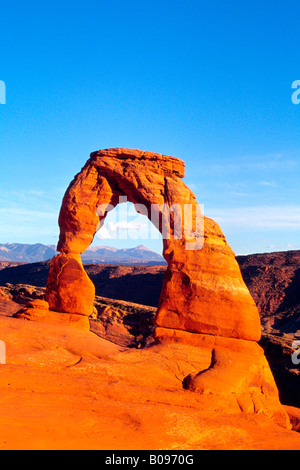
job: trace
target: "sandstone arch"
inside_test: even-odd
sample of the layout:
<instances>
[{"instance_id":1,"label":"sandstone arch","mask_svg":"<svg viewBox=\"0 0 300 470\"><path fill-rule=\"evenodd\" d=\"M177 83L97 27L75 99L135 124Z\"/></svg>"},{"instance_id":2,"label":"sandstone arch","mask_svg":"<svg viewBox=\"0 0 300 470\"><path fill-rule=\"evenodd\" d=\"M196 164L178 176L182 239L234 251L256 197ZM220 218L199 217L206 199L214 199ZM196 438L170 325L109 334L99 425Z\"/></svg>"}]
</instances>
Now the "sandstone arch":
<instances>
[{"instance_id":1,"label":"sandstone arch","mask_svg":"<svg viewBox=\"0 0 300 470\"><path fill-rule=\"evenodd\" d=\"M59 255L53 259L47 286L47 298L51 310L88 316L92 310L94 295L94 287L85 273L81 263L80 256L92 242L97 229L105 221L105 211L96 213L99 206L116 206L120 198L126 196L129 202L143 205L150 212L152 207L158 205L168 207L175 205L182 207L193 207L194 230L197 229L197 234L183 230L182 238L176 238L172 228L170 239L163 239L163 254L168 263L168 267L164 280L156 321L156 337L175 335L181 332L197 333L256 341L260 339L260 322L257 309L244 283L235 257L218 225L210 219L205 218L204 235L196 223L196 210L198 206L195 196L183 182L184 172L184 162L174 157L163 156L159 154L128 149L109 149L92 153L86 164L70 185L64 197L59 219L60 235L58 246Z\"/></svg>"},{"instance_id":2,"label":"sandstone arch","mask_svg":"<svg viewBox=\"0 0 300 470\"><path fill-rule=\"evenodd\" d=\"M209 360L206 369L186 376L183 382L184 388L203 393L221 394L229 397L236 396L239 407L244 412L257 412L265 411L285 424L286 415L279 401L277 388L263 351L257 343L261 334L260 320L256 306L242 278L239 267L220 227L211 219L204 217L204 230L196 224L197 204L195 196L183 182L184 172L184 161L154 153L128 149L108 149L92 153L88 161L71 183L64 197L59 218L60 236L57 249L60 253L52 259L46 290L46 298L50 308L49 315L53 319L53 312L64 312L70 320L87 318L92 312L95 290L82 265L80 254L90 245L99 226L104 222L106 206L114 207L124 195L129 202L142 205L149 211L153 205L171 207L176 204L183 209L186 204L194 209L183 218L190 222L191 230L184 230L181 238L175 236L174 226L171 222L170 238L163 240L163 254L168 263L156 317L155 337L158 345L176 348L173 343L196 346ZM163 223L157 223L158 228L162 231ZM97 212L100 205L102 210Z\"/></svg>"}]
</instances>

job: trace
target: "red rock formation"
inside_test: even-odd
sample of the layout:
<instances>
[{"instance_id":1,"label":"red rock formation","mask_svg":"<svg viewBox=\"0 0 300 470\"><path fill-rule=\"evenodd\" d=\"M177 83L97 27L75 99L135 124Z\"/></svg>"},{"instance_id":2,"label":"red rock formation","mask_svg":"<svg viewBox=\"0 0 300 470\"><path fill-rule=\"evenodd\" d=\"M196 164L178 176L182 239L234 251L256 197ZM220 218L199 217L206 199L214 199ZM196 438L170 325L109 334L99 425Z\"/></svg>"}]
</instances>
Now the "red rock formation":
<instances>
[{"instance_id":1,"label":"red rock formation","mask_svg":"<svg viewBox=\"0 0 300 470\"><path fill-rule=\"evenodd\" d=\"M94 289L80 261L80 256L92 242L96 232L103 224L108 211L117 205L124 196L136 206L136 210L147 215L163 235L163 255L168 264L164 279L156 320L155 338L160 342L179 342L202 347L211 355L211 363L208 371L188 376L184 382L187 388L205 393L240 393L239 404L243 411L261 411L268 395L272 397L272 407L280 409L277 389L262 350L256 343L260 339L261 331L258 310L242 278L238 263L219 226L212 220L201 216L195 196L183 182L184 161L154 153L125 149L109 149L92 153L86 164L70 185L64 197L59 219L60 237L57 249L60 253L52 261L45 295L51 310L87 316L93 312Z\"/></svg>"},{"instance_id":2,"label":"red rock formation","mask_svg":"<svg viewBox=\"0 0 300 470\"><path fill-rule=\"evenodd\" d=\"M57 311L88 316L92 313L95 294L95 289L93 284L84 270L79 254L62 253L56 256L52 259L50 272L48 277L47 286L47 300L52 310Z\"/></svg>"},{"instance_id":3,"label":"red rock formation","mask_svg":"<svg viewBox=\"0 0 300 470\"><path fill-rule=\"evenodd\" d=\"M63 200L59 221L61 231L58 249L61 253L53 259L48 282L47 297L51 310L89 315L93 306L93 289L83 269L79 256L92 242L97 229L104 223L106 206L114 207L119 203L120 197L126 196L129 202L142 205L147 210L149 218L155 205L164 205L161 210L159 227L162 232L166 225L168 207L180 207L184 213L184 207L191 207L194 214L190 215L195 225L197 202L195 196L183 182L184 164L181 160L152 153L125 149L110 149L93 153L85 166L70 185ZM166 272L157 315L157 326L174 329L257 341L260 337L260 322L257 309L242 279L239 267L232 252L219 226L212 220L205 218L204 225L205 229L204 238L201 223L196 228L198 232L196 237L186 221L182 225L182 237L176 240L176 231L171 222L170 238L163 241L163 254L169 266ZM102 214L99 214L99 208L102 204Z\"/></svg>"}]
</instances>

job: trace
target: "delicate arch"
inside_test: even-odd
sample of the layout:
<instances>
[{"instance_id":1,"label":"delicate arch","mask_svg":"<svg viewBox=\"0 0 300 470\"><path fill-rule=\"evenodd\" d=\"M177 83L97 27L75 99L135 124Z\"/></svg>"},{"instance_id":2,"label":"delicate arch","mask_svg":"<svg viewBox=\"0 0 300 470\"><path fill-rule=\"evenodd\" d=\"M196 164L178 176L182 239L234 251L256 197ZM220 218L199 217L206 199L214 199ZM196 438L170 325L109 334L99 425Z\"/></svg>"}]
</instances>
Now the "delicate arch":
<instances>
[{"instance_id":1,"label":"delicate arch","mask_svg":"<svg viewBox=\"0 0 300 470\"><path fill-rule=\"evenodd\" d=\"M84 315L91 315L95 293L94 286L84 271L80 256L92 242L99 225L103 224L106 216L106 207L115 207L124 196L130 202L145 207L148 216L162 234L168 223L169 238L163 237L163 255L168 263L156 318L156 338L172 337L179 332L198 333L244 339L257 341L260 337L260 320L255 304L244 283L235 257L218 225L210 219L203 217L199 212L199 206L194 195L182 181L185 166L183 160L154 153L128 149L108 149L92 153L86 164L73 180L64 197L59 218L60 236L57 249L61 253L53 258L48 279L46 297L51 310ZM181 213L181 236L177 237L178 233L178 213Z\"/></svg>"}]
</instances>

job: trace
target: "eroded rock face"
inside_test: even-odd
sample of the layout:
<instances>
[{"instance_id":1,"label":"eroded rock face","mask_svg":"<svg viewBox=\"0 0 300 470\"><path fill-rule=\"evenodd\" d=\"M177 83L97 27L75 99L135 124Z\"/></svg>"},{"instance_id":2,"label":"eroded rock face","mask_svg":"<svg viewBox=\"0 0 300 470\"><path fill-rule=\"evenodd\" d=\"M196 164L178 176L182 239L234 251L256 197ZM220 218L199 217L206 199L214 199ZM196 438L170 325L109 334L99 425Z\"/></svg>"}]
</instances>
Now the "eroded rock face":
<instances>
[{"instance_id":1,"label":"eroded rock face","mask_svg":"<svg viewBox=\"0 0 300 470\"><path fill-rule=\"evenodd\" d=\"M70 185L64 197L59 219L60 235L58 246L59 254L53 259L48 280L46 297L52 310L86 315L91 314L93 307L93 288L83 269L79 255L84 252L91 243L97 230L103 225L107 209L114 207L125 197L127 201L135 204L138 211L145 213L163 234L163 255L168 263L159 304L156 321L157 328L156 337L160 337L160 328L164 328L206 334L257 341L260 337L260 320L255 304L244 283L235 257L220 228L213 220L199 215L199 206L194 195L182 180L184 176L184 162L176 158L153 153L127 149L110 149L92 153L86 164ZM170 207L175 208L175 213L168 211ZM169 216L171 221L168 226Z\"/></svg>"},{"instance_id":2,"label":"eroded rock face","mask_svg":"<svg viewBox=\"0 0 300 470\"><path fill-rule=\"evenodd\" d=\"M51 310L73 314L78 314L88 316L92 314L93 306L95 295L95 288L92 282L84 270L79 254L67 253L62 252L61 254L56 256L52 259L47 283L46 296L48 302Z\"/></svg>"}]
</instances>

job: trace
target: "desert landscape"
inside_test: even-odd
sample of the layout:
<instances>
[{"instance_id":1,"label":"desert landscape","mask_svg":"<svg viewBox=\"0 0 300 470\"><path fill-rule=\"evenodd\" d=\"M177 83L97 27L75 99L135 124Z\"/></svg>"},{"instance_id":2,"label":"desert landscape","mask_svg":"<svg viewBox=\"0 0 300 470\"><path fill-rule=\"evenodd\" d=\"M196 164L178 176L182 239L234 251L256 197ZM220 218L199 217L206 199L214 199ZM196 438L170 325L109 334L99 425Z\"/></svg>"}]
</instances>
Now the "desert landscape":
<instances>
[{"instance_id":1,"label":"desert landscape","mask_svg":"<svg viewBox=\"0 0 300 470\"><path fill-rule=\"evenodd\" d=\"M114 449L125 450L275 449L300 449L300 420L298 370L292 363L293 341L298 338L299 292L299 251L235 257L218 225L205 217L204 231L194 232L195 241L202 239L201 249L187 251L184 239L177 239L170 225L171 236L164 240L163 254L168 266L82 264L81 255L91 243L97 223L96 208L103 197L107 203L116 196L103 189L105 176L113 189L115 174L122 181L123 191L136 203L142 198L130 189L139 174L142 187L147 187L150 169L156 181L154 197L163 192L156 187L162 184L169 204L183 200L196 204L195 198L185 186L178 192L181 162L171 157L125 149L110 149L91 155L86 165L69 186L64 198L59 219L61 236L56 253L50 260L27 264L4 260L0 272L1 295L0 306L2 336L6 350L2 366L1 383L4 407L0 420L1 448L6 449ZM92 190L98 195L94 205L84 203L87 195L92 202L90 174L104 180ZM96 172L92 173L88 165L99 165ZM126 162L126 174L117 166ZM176 191L170 183L172 177L176 180ZM131 172L127 173L128 165L133 163Z\"/></svg>"},{"instance_id":2,"label":"desert landscape","mask_svg":"<svg viewBox=\"0 0 300 470\"><path fill-rule=\"evenodd\" d=\"M201 465L200 450L300 450L300 215L299 194L300 159L299 138L300 82L298 74L300 3L296 0L271 4L267 0L159 1L54 0L47 2L12 0L1 5L0 148L0 450L98 450L101 464L140 467L150 465Z\"/></svg>"},{"instance_id":3,"label":"desert landscape","mask_svg":"<svg viewBox=\"0 0 300 470\"><path fill-rule=\"evenodd\" d=\"M152 336L156 308L111 298L95 296L95 309L89 320L91 330L51 323L23 321L13 318L14 314L37 300L44 299L46 282L42 288L27 284L33 266L29 264L26 271L18 273L18 267L6 268L7 274L2 270L0 308L2 336L7 346L7 364L1 366L1 393L4 405L1 414L1 449L8 449L151 449L192 450L207 449L299 449L299 398L300 381L297 366L293 366L291 359L293 338L297 338L297 329L287 333L271 332L263 327L262 344L279 387L279 393L290 423L277 423L263 414L242 414L234 400L225 411L222 397L214 397L213 404L210 395L198 395L183 389L182 382L185 375L205 361L197 349L182 345L174 347L153 346ZM260 279L248 273L248 278L255 287L257 298L271 301L275 291L263 291ZM243 259L244 266L261 267L265 271L259 255ZM107 291L117 298L119 286L115 287L113 274L106 282ZM135 283L136 275L130 273L130 266L123 273L131 286L141 286L141 279ZM116 267L94 265L95 272L110 269L115 273ZM42 279L46 279L50 263L41 262L44 271ZM15 284L5 283L5 277L10 280L15 269ZM266 315L275 322L277 312L273 310ZM286 288L295 280L292 276L285 279ZM273 259L281 260L285 254L274 254ZM151 281L144 284L145 298ZM161 266L156 276L162 284ZM285 253L288 258L297 254ZM274 276L274 282L283 282ZM160 289L156 288L156 300ZM261 309L262 322L265 317ZM299 308L296 302L293 307Z\"/></svg>"}]
</instances>

